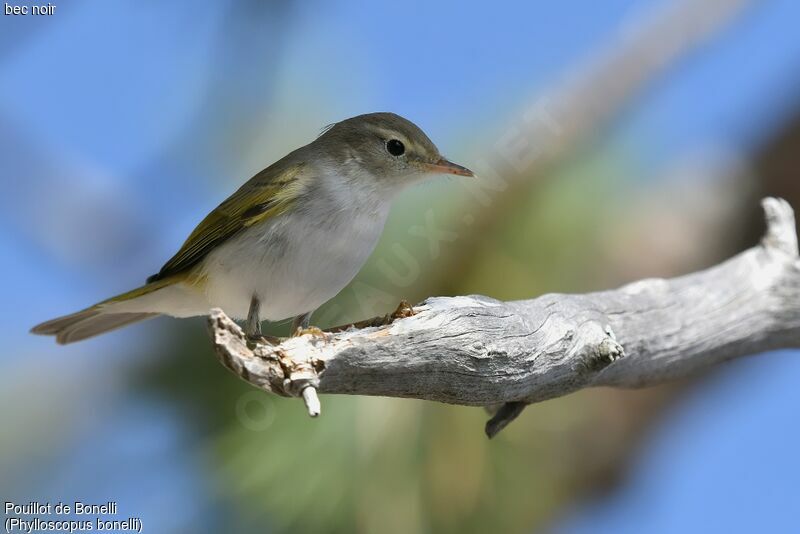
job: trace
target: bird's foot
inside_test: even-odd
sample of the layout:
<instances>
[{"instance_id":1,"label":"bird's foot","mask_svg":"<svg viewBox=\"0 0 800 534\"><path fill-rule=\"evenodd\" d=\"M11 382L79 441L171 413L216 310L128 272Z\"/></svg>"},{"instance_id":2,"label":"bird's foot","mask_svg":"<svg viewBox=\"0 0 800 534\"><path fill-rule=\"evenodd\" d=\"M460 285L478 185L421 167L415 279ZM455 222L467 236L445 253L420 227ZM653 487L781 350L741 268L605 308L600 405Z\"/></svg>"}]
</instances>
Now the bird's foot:
<instances>
[{"instance_id":1,"label":"bird's foot","mask_svg":"<svg viewBox=\"0 0 800 534\"><path fill-rule=\"evenodd\" d=\"M326 333L318 327L312 326L307 327L297 327L293 333L292 333L291 337L299 337L305 335L310 335L314 337L319 337L325 339Z\"/></svg>"},{"instance_id":2,"label":"bird's foot","mask_svg":"<svg viewBox=\"0 0 800 534\"><path fill-rule=\"evenodd\" d=\"M403 299L400 302L396 310L390 316L391 320L409 317L416 315L416 313L413 308L408 301Z\"/></svg>"},{"instance_id":3,"label":"bird's foot","mask_svg":"<svg viewBox=\"0 0 800 534\"><path fill-rule=\"evenodd\" d=\"M249 322L246 322L243 329L247 343L257 343L263 340L263 337L260 326L260 323L256 323L256 326Z\"/></svg>"},{"instance_id":4,"label":"bird's foot","mask_svg":"<svg viewBox=\"0 0 800 534\"><path fill-rule=\"evenodd\" d=\"M246 340L249 342L253 343L257 343L263 340L264 338L262 334L258 333L245 333Z\"/></svg>"},{"instance_id":5,"label":"bird's foot","mask_svg":"<svg viewBox=\"0 0 800 534\"><path fill-rule=\"evenodd\" d=\"M281 342L281 338L275 336L267 335L259 333L249 333L245 332L245 339L247 344L252 347L253 346L267 344L273 345L277 345Z\"/></svg>"}]
</instances>

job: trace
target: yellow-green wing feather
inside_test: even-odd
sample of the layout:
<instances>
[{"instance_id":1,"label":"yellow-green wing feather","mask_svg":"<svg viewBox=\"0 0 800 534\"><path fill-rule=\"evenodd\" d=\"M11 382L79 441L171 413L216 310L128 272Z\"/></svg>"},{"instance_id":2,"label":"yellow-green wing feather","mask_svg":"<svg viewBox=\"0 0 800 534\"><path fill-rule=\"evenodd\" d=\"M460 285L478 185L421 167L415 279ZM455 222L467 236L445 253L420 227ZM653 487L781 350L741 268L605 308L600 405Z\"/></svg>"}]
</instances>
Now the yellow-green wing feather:
<instances>
[{"instance_id":1,"label":"yellow-green wing feather","mask_svg":"<svg viewBox=\"0 0 800 534\"><path fill-rule=\"evenodd\" d=\"M285 164L282 160L262 171L252 178L208 215L194 230L179 250L162 268L159 273L148 278L149 283L187 272L195 266L213 249L242 230L257 223L285 212L303 191L304 184L300 177L303 167L302 163Z\"/></svg>"}]
</instances>

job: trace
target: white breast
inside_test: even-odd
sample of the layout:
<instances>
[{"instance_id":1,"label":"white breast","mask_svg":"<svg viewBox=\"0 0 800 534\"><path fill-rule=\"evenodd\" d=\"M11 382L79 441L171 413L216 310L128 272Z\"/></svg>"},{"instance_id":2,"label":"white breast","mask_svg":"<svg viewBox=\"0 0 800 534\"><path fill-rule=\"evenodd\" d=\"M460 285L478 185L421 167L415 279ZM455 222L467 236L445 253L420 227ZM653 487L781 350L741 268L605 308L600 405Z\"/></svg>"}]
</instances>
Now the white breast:
<instances>
[{"instance_id":1,"label":"white breast","mask_svg":"<svg viewBox=\"0 0 800 534\"><path fill-rule=\"evenodd\" d=\"M205 289L209 307L220 307L235 318L246 318L252 294L256 294L261 302L261 319L266 320L280 320L313 311L340 291L354 278L373 250L382 232L389 210L389 199L378 199L367 191L362 198L354 198L351 190L328 189L315 204L305 203L290 214L281 215L276 220L251 227L222 245L208 256L202 267L208 279Z\"/></svg>"}]
</instances>

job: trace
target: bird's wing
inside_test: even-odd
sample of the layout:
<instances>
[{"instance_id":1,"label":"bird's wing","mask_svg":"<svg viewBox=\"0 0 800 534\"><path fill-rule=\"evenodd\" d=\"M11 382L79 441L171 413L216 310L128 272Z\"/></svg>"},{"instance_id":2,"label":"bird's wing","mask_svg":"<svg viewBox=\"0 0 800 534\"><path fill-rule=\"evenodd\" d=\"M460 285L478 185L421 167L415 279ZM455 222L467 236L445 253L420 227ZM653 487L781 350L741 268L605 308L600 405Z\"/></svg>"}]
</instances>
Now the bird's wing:
<instances>
[{"instance_id":1,"label":"bird's wing","mask_svg":"<svg viewBox=\"0 0 800 534\"><path fill-rule=\"evenodd\" d=\"M305 187L300 177L304 167L304 163L284 163L280 161L256 175L209 214L194 230L179 250L161 269L158 273L148 278L146 282L150 283L188 271L199 263L214 248L246 228L271 217L279 215L287 210Z\"/></svg>"}]
</instances>

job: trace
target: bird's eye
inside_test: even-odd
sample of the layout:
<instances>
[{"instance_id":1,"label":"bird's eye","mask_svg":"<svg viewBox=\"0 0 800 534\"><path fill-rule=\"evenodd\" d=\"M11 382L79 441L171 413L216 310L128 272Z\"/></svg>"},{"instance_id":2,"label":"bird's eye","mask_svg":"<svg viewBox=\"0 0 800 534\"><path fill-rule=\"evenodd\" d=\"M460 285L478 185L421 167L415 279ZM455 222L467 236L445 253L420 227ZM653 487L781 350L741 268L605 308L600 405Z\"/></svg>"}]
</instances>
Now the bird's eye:
<instances>
[{"instance_id":1,"label":"bird's eye","mask_svg":"<svg viewBox=\"0 0 800 534\"><path fill-rule=\"evenodd\" d=\"M386 142L386 148L389 153L394 156L402 156L405 152L405 148L404 144L400 141L396 139L391 139Z\"/></svg>"}]
</instances>

